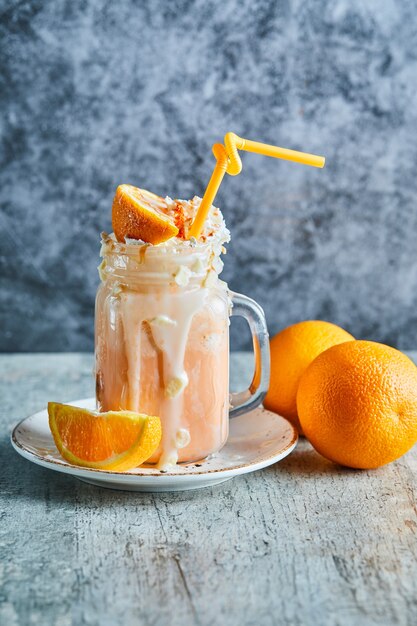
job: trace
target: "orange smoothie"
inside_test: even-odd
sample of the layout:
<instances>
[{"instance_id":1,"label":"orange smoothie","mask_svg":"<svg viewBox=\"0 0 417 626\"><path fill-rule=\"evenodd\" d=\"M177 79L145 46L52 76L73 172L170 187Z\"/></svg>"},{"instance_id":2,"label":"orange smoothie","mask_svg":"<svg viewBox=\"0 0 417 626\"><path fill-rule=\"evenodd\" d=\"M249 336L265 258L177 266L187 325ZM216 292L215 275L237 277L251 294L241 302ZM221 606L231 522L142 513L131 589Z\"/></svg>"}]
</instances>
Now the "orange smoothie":
<instances>
[{"instance_id":1,"label":"orange smoothie","mask_svg":"<svg viewBox=\"0 0 417 626\"><path fill-rule=\"evenodd\" d=\"M114 236L104 236L102 244L101 284L96 301L96 360L97 406L100 411L125 409L160 416L162 424L162 441L158 450L148 462L157 464L162 471L167 471L178 462L198 461L219 450L225 444L228 434L229 392L229 325L230 303L227 285L217 277L222 268L220 255L229 236L220 211L213 206L200 239L186 240L179 235L164 243L151 245L138 241L117 242ZM198 208L201 199L195 198L189 202L167 200L181 211L184 216L192 215Z\"/></svg>"}]
</instances>

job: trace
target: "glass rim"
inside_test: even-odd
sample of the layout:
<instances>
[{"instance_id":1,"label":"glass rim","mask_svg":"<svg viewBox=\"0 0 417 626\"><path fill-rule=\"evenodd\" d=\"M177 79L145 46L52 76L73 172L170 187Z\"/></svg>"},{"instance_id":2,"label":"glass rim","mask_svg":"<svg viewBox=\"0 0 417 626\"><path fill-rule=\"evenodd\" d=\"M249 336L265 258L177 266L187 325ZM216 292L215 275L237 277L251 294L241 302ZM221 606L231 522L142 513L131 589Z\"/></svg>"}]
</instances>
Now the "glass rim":
<instances>
[{"instance_id":1,"label":"glass rim","mask_svg":"<svg viewBox=\"0 0 417 626\"><path fill-rule=\"evenodd\" d=\"M176 257L183 256L187 257L196 254L207 254L215 246L214 242L197 242L193 244L187 241L182 244L171 246L160 244L155 245L144 242L139 242L135 243L131 240L127 242L120 242L115 239L113 234L102 233L101 240L101 247L100 256L107 257L112 255L121 256L137 257L143 254L153 257L167 257L171 256Z\"/></svg>"}]
</instances>

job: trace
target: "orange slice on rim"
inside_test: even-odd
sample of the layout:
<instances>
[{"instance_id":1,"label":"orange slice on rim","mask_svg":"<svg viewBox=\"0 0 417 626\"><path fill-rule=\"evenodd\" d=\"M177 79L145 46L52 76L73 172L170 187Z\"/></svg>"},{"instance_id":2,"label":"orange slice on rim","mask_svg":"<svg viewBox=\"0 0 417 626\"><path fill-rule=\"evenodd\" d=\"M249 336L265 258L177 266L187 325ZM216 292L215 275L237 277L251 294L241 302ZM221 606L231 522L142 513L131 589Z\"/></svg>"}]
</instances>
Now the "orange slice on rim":
<instances>
[{"instance_id":1,"label":"orange slice on rim","mask_svg":"<svg viewBox=\"0 0 417 626\"><path fill-rule=\"evenodd\" d=\"M128 411L110 411L106 413L98 413L74 406L50 402L48 406L49 424L56 446L65 460L74 465L101 470L107 470L121 472L137 467L149 459L156 450L161 440L161 423L159 417L146 415Z\"/></svg>"},{"instance_id":2,"label":"orange slice on rim","mask_svg":"<svg viewBox=\"0 0 417 626\"><path fill-rule=\"evenodd\" d=\"M168 206L164 199L146 190L135 187L131 185L123 184L117 188L112 207L112 227L118 242L124 242L126 238L136 239L153 244L158 244L176 236L179 232L173 218L165 212Z\"/></svg>"}]
</instances>

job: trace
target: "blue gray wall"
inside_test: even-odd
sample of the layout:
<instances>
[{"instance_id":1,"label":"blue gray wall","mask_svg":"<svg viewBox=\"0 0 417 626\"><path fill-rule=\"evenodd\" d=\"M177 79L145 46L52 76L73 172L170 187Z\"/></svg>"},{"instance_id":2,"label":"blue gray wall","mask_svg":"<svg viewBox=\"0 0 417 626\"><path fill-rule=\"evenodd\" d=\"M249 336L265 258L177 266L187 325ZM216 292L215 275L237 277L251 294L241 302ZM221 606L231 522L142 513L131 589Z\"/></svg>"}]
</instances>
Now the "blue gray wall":
<instances>
[{"instance_id":1,"label":"blue gray wall","mask_svg":"<svg viewBox=\"0 0 417 626\"><path fill-rule=\"evenodd\" d=\"M100 230L110 230L110 205L116 184L128 182L179 198L203 193L214 162L209 148L230 129L245 137L327 155L327 165L323 171L245 154L243 175L225 179L218 200L233 234L223 275L233 288L257 299L265 309L271 333L302 318L323 318L342 325L356 335L408 348L417 346L417 7L415 0L155 0L151 1L37 0L0 2L1 69L0 92L1 166L0 171L1 245L1 350L91 350L93 343L93 309ZM235 347L246 345L243 325L235 330Z\"/></svg>"}]
</instances>

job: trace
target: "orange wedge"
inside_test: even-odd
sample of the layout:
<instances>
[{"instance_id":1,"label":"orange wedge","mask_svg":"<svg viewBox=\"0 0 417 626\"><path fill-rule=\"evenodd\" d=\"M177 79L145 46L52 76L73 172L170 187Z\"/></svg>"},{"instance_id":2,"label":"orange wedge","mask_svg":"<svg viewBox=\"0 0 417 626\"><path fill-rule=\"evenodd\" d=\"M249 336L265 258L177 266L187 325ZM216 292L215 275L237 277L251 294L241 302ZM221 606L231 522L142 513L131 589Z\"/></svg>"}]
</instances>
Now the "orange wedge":
<instances>
[{"instance_id":1,"label":"orange wedge","mask_svg":"<svg viewBox=\"0 0 417 626\"><path fill-rule=\"evenodd\" d=\"M98 413L73 406L52 402L48 403L49 425L57 448L65 460L74 465L96 469L123 472L141 465L156 451L161 439L161 423L159 417L145 415L129 411L110 411L106 413Z\"/></svg>"},{"instance_id":2,"label":"orange wedge","mask_svg":"<svg viewBox=\"0 0 417 626\"><path fill-rule=\"evenodd\" d=\"M151 244L158 244L176 236L179 232L172 217L165 212L169 207L163 198L145 190L127 184L123 184L117 187L112 207L112 224L115 235L119 242L124 242L125 238L138 239Z\"/></svg>"}]
</instances>

